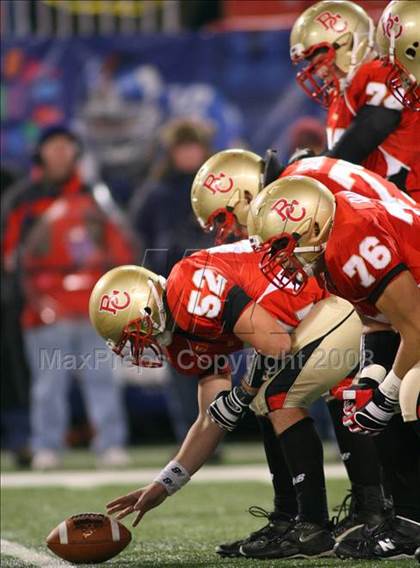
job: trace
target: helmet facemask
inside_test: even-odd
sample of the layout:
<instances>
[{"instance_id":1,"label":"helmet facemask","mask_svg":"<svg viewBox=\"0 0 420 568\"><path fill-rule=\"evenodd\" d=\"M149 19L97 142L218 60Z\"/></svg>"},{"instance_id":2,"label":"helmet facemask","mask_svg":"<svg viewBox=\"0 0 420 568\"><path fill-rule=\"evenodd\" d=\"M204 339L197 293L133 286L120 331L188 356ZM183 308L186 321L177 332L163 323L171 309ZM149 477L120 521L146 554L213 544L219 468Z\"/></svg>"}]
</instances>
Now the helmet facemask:
<instances>
[{"instance_id":1,"label":"helmet facemask","mask_svg":"<svg viewBox=\"0 0 420 568\"><path fill-rule=\"evenodd\" d=\"M296 296L300 294L306 285L309 277L313 276L314 272L314 265L323 251L323 246L298 247L298 243L300 236L296 233L283 233L273 237L262 245L253 248L263 254L260 264L260 269L264 275L273 285L291 295Z\"/></svg>"},{"instance_id":2,"label":"helmet facemask","mask_svg":"<svg viewBox=\"0 0 420 568\"><path fill-rule=\"evenodd\" d=\"M420 111L420 89L414 77L406 71L404 67L398 63L395 63L388 76L386 82L387 86L393 94L394 96L404 107L414 111Z\"/></svg>"},{"instance_id":3,"label":"helmet facemask","mask_svg":"<svg viewBox=\"0 0 420 568\"><path fill-rule=\"evenodd\" d=\"M230 200L237 203L215 210L210 216L205 227L206 231L215 233L215 244L219 245L227 242L230 237L237 239L247 238L248 235L246 226L246 222L249 206L253 197L251 193L245 190L238 192L236 197ZM238 193L242 198L237 199Z\"/></svg>"},{"instance_id":4,"label":"helmet facemask","mask_svg":"<svg viewBox=\"0 0 420 568\"><path fill-rule=\"evenodd\" d=\"M125 326L117 343L109 342L109 345L115 354L124 357L130 352L131 357L131 363L136 366L150 368L155 368L162 367L164 362L164 354L161 346L156 336L165 331L166 323L166 312L161 298L154 282L149 279L148 284L155 301L158 307L159 319L159 323L155 322L152 317L152 310L147 306L141 310L141 316L132 320ZM149 354L144 353L147 349L151 350Z\"/></svg>"},{"instance_id":5,"label":"helmet facemask","mask_svg":"<svg viewBox=\"0 0 420 568\"><path fill-rule=\"evenodd\" d=\"M130 322L124 328L118 343L112 347L113 352L120 356L124 356L124 349L128 342L131 356L131 363L136 366L151 368L162 367L164 359L162 348L154 336L153 322L150 315L145 315ZM145 355L145 349L151 349L152 355Z\"/></svg>"},{"instance_id":6,"label":"helmet facemask","mask_svg":"<svg viewBox=\"0 0 420 568\"><path fill-rule=\"evenodd\" d=\"M206 232L215 232L215 244L218 245L225 243L231 236L237 238L242 238L247 235L243 233L243 229L239 224L231 208L226 207L215 211L211 214L205 227Z\"/></svg>"},{"instance_id":7,"label":"helmet facemask","mask_svg":"<svg viewBox=\"0 0 420 568\"><path fill-rule=\"evenodd\" d=\"M391 68L385 83L397 101L404 107L413 111L420 111L420 60L418 28L419 20L418 2L401 1L390 2L383 13L377 28L377 42L380 54L385 65L390 66Z\"/></svg>"},{"instance_id":8,"label":"helmet facemask","mask_svg":"<svg viewBox=\"0 0 420 568\"><path fill-rule=\"evenodd\" d=\"M339 71L335 64L335 47L327 43L314 46L302 53L302 57L296 60L295 65L300 61L307 60L308 64L299 71L296 76L296 80L309 97L323 106L328 107L336 97L340 90L340 80Z\"/></svg>"},{"instance_id":9,"label":"helmet facemask","mask_svg":"<svg viewBox=\"0 0 420 568\"><path fill-rule=\"evenodd\" d=\"M274 237L262 245L259 249L263 254L260 264L260 268L265 277L276 287L294 296L298 295L307 283L307 276L293 252L296 246L297 239L295 234L283 233Z\"/></svg>"}]
</instances>

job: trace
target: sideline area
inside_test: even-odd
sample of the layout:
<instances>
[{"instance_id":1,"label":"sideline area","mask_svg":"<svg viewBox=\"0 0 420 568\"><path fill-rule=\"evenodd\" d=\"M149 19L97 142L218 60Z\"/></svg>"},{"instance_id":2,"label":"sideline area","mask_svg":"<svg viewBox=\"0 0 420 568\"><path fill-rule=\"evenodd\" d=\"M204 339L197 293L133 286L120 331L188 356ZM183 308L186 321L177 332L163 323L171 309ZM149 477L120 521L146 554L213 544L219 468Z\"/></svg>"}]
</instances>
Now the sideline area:
<instances>
[{"instance_id":1,"label":"sideline area","mask_svg":"<svg viewBox=\"0 0 420 568\"><path fill-rule=\"evenodd\" d=\"M6 488L18 488L58 486L71 488L142 483L149 483L158 473L160 469L152 468L143 468L138 470L132 470L72 471L30 472L18 472L2 473L1 478L1 487ZM217 482L240 481L249 481L270 482L270 475L266 465L228 465L212 466L204 466L204 467L194 475L193 482ZM327 479L344 479L346 475L343 464L326 464L325 471Z\"/></svg>"}]
</instances>

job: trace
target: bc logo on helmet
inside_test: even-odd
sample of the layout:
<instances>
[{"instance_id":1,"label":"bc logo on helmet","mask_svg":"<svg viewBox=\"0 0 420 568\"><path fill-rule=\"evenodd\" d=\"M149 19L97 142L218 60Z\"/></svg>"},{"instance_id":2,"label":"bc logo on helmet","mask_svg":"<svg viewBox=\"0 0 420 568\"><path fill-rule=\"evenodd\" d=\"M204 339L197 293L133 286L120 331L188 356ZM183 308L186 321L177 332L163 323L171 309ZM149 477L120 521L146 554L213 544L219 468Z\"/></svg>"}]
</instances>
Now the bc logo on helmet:
<instances>
[{"instance_id":1,"label":"bc logo on helmet","mask_svg":"<svg viewBox=\"0 0 420 568\"><path fill-rule=\"evenodd\" d=\"M129 305L131 300L129 295L126 291L122 292L118 290L113 290L112 295L105 294L101 297L99 309L100 312L107 312L116 315L118 311L126 309ZM120 298L122 294L123 298Z\"/></svg>"},{"instance_id":2,"label":"bc logo on helmet","mask_svg":"<svg viewBox=\"0 0 420 568\"><path fill-rule=\"evenodd\" d=\"M400 20L399 16L397 15L394 16L390 13L386 21L382 21L383 30L386 36L390 39L392 35L395 39L399 38L403 30L403 27Z\"/></svg>"},{"instance_id":3,"label":"bc logo on helmet","mask_svg":"<svg viewBox=\"0 0 420 568\"><path fill-rule=\"evenodd\" d=\"M323 26L326 31L331 30L337 33L344 33L348 26L347 21L342 19L340 14L333 14L329 11L325 11L320 14L314 19L318 22Z\"/></svg>"},{"instance_id":4,"label":"bc logo on helmet","mask_svg":"<svg viewBox=\"0 0 420 568\"><path fill-rule=\"evenodd\" d=\"M271 210L275 210L283 221L289 220L293 222L297 222L303 219L306 213L306 209L300 206L299 202L296 200L288 201L284 198L280 198L275 202L271 208ZM295 208L298 207L298 209Z\"/></svg>"},{"instance_id":5,"label":"bc logo on helmet","mask_svg":"<svg viewBox=\"0 0 420 568\"><path fill-rule=\"evenodd\" d=\"M218 176L210 173L207 177L204 182L204 187L208 189L214 194L218 192L222 193L226 193L230 191L233 187L233 182L232 178L221 172Z\"/></svg>"}]
</instances>

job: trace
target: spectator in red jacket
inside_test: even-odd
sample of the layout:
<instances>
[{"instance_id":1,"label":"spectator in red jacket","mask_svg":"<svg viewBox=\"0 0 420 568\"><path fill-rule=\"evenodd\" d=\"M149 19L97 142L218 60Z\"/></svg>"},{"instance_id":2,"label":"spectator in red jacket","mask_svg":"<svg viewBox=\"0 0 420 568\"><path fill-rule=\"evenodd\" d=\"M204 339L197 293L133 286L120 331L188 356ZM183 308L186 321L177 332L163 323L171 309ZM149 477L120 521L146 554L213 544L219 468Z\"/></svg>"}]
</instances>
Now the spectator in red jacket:
<instances>
[{"instance_id":1,"label":"spectator in red jacket","mask_svg":"<svg viewBox=\"0 0 420 568\"><path fill-rule=\"evenodd\" d=\"M88 302L91 290L98 277L111 266L134 261L133 245L122 229L109 219L96 202L92 190L81 181L77 167L81 149L80 141L69 129L60 125L44 132L39 141L35 158L36 166L31 180L23 182L9 191L4 200L4 269L16 290L20 290L23 300L21 319L25 346L32 379L30 398L33 460L32 464L35 469L48 469L59 465L69 418L68 389L72 375L79 377L89 419L94 429L93 447L101 463L115 465L127 463L127 456L124 447L126 439L126 427L120 391L114 379L110 362L89 323L87 314Z\"/></svg>"}]
</instances>

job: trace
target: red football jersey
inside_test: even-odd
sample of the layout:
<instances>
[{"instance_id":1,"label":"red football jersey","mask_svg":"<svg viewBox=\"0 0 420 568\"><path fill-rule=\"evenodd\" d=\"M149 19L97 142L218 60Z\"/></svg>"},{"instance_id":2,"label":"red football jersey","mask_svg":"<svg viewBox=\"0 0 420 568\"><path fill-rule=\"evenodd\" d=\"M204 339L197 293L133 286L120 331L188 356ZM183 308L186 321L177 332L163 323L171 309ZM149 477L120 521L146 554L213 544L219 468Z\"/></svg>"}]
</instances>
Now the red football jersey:
<instances>
[{"instance_id":1,"label":"red football jersey","mask_svg":"<svg viewBox=\"0 0 420 568\"><path fill-rule=\"evenodd\" d=\"M230 309L235 305L234 324L243 309L253 302L261 305L275 317L290 331L305 317L315 303L325 297L326 293L317 283L315 279L311 279L301 294L294 296L277 288L267 280L261 272L259 266L261 255L254 252L248 239L236 243L219 246L197 252L183 259L174 266L168 278L166 292L166 300L175 324L174 341L167 349L170 362L183 374L203 374L203 365L210 365L210 359L214 359L219 355L225 355L243 348L242 343L226 325Z\"/></svg>"},{"instance_id":2,"label":"red football jersey","mask_svg":"<svg viewBox=\"0 0 420 568\"><path fill-rule=\"evenodd\" d=\"M418 135L420 128L420 114L402 107L385 85L390 69L379 60L375 60L363 64L358 69L343 94L336 98L328 110L326 129L327 133L328 147L332 148L344 132L350 125L354 117L361 108L366 105L384 106L391 109L402 110L401 121L399 125L363 163L365 167L379 174L383 177L389 177L399 172L402 166L409 170L406 182L407 191L418 201L420 201L420 153L418 141Z\"/></svg>"},{"instance_id":3,"label":"red football jersey","mask_svg":"<svg viewBox=\"0 0 420 568\"><path fill-rule=\"evenodd\" d=\"M373 199L378 199L389 202L399 202L403 205L415 207L417 206L416 202L394 184L377 174L361 166L342 160L320 156L321 157L306 158L290 164L281 174L281 178L294 175L303 175L316 179L322 183L334 194L346 190L351 191L359 195Z\"/></svg>"},{"instance_id":4,"label":"red football jersey","mask_svg":"<svg viewBox=\"0 0 420 568\"><path fill-rule=\"evenodd\" d=\"M417 283L420 284L420 211L397 203L382 202L366 198L351 192L346 191L336 194L337 206L333 228L329 237L325 253L325 259L327 270L325 277L329 290L351 302L361 314L382 321L386 321L385 317L376 309L375 303L391 280L404 270L409 269Z\"/></svg>"}]
</instances>

